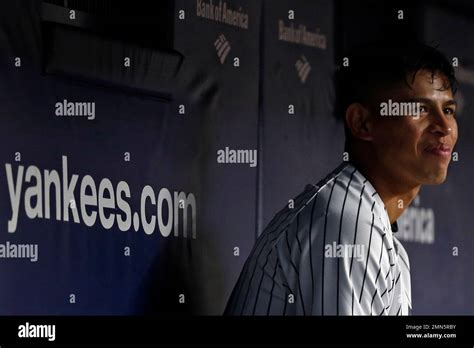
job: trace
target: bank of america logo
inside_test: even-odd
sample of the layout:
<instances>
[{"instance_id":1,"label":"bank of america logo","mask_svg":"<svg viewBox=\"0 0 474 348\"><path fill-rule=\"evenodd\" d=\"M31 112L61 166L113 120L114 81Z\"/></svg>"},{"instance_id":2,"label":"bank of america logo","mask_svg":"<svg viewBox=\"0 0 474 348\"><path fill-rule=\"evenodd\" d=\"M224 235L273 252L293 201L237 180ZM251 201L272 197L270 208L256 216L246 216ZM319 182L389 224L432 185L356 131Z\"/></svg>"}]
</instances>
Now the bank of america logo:
<instances>
[{"instance_id":1,"label":"bank of america logo","mask_svg":"<svg viewBox=\"0 0 474 348\"><path fill-rule=\"evenodd\" d=\"M228 54L231 49L231 47L229 43L223 34L221 34L215 42L214 45L216 49L218 57L220 60L221 64L224 64L226 58Z\"/></svg>"},{"instance_id":2,"label":"bank of america logo","mask_svg":"<svg viewBox=\"0 0 474 348\"><path fill-rule=\"evenodd\" d=\"M302 83L306 83L305 82L311 70L311 67L307 59L303 54L300 59L298 59L295 65L298 75Z\"/></svg>"}]
</instances>

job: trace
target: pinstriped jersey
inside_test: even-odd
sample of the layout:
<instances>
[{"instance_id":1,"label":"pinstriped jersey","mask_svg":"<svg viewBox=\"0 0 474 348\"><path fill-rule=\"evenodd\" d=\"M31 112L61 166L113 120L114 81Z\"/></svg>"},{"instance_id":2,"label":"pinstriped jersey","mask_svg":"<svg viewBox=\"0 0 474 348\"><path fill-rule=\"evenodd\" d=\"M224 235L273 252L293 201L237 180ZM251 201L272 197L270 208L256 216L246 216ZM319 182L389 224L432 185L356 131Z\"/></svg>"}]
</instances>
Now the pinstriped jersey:
<instances>
[{"instance_id":1,"label":"pinstriped jersey","mask_svg":"<svg viewBox=\"0 0 474 348\"><path fill-rule=\"evenodd\" d=\"M411 310L411 293L409 259L404 248L394 235L387 211L383 202L372 185L351 162L342 164L317 185L307 185L304 191L295 198L293 205L288 205L275 216L259 237L246 262L225 309L226 315L409 315Z\"/></svg>"}]
</instances>

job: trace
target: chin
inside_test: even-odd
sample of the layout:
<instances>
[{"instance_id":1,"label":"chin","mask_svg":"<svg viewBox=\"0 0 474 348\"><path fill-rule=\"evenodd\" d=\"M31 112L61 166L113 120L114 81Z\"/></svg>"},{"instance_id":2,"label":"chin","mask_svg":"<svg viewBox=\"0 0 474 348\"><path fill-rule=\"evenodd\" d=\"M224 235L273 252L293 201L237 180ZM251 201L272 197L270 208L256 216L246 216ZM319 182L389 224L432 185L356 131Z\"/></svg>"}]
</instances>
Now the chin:
<instances>
[{"instance_id":1,"label":"chin","mask_svg":"<svg viewBox=\"0 0 474 348\"><path fill-rule=\"evenodd\" d=\"M432 172L427 175L422 182L422 184L427 185L437 185L441 184L445 182L447 177L447 172L443 170L437 173Z\"/></svg>"},{"instance_id":2,"label":"chin","mask_svg":"<svg viewBox=\"0 0 474 348\"><path fill-rule=\"evenodd\" d=\"M431 180L432 181L425 183L428 185L439 185L445 182L446 178L446 176L442 176L444 177L435 178L437 179Z\"/></svg>"}]
</instances>

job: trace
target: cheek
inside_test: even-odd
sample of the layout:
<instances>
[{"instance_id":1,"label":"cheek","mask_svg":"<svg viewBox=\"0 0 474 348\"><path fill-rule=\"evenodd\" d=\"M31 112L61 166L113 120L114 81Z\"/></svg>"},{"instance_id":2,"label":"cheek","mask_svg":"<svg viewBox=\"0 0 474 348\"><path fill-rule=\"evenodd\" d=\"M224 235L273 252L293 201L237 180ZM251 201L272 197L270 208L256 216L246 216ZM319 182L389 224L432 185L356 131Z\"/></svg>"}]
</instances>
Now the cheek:
<instances>
[{"instance_id":1,"label":"cheek","mask_svg":"<svg viewBox=\"0 0 474 348\"><path fill-rule=\"evenodd\" d=\"M387 148L397 151L399 153L410 153L410 150L416 149L418 143L422 133L423 133L421 125L418 124L407 119L400 119L387 122L378 135L378 142ZM400 149L404 149L407 151L400 151Z\"/></svg>"},{"instance_id":2,"label":"cheek","mask_svg":"<svg viewBox=\"0 0 474 348\"><path fill-rule=\"evenodd\" d=\"M454 120L453 125L451 127L453 130L452 135L453 147L456 143L458 138L458 128L456 120Z\"/></svg>"}]
</instances>

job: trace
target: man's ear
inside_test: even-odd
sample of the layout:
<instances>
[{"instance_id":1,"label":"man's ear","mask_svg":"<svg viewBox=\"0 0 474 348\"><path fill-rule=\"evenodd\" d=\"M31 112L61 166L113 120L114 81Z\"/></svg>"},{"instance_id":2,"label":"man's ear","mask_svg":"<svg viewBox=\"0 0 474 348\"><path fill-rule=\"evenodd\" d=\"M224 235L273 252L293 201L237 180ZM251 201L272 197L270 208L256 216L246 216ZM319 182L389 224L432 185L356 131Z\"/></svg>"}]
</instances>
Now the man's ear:
<instances>
[{"instance_id":1,"label":"man's ear","mask_svg":"<svg viewBox=\"0 0 474 348\"><path fill-rule=\"evenodd\" d=\"M353 103L346 109L345 118L346 124L355 139L359 139L369 141L373 139L373 121L371 117L368 108L359 103Z\"/></svg>"}]
</instances>

